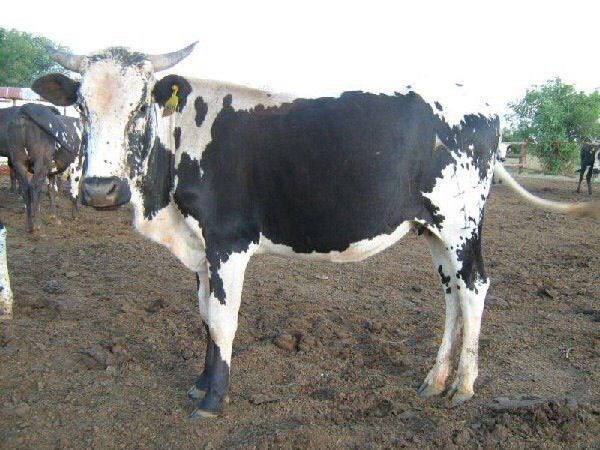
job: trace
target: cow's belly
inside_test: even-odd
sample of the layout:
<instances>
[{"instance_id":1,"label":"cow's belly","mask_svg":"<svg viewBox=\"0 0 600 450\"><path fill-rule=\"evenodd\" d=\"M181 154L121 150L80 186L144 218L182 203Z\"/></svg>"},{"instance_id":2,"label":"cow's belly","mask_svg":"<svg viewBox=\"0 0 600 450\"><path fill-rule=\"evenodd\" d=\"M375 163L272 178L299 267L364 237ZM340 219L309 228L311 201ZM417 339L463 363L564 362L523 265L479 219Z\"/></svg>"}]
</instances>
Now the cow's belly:
<instances>
[{"instance_id":1,"label":"cow's belly","mask_svg":"<svg viewBox=\"0 0 600 450\"><path fill-rule=\"evenodd\" d=\"M376 254L394 244L408 232L413 225L413 221L405 221L400 224L391 234L381 234L370 239L366 239L355 242L349 244L348 248L342 251L333 251L325 253L320 253L315 251L308 253L301 253L294 251L292 247L281 243L275 243L262 234L256 254L273 254L293 258L309 260L340 262L352 262L361 261L371 256Z\"/></svg>"}]
</instances>

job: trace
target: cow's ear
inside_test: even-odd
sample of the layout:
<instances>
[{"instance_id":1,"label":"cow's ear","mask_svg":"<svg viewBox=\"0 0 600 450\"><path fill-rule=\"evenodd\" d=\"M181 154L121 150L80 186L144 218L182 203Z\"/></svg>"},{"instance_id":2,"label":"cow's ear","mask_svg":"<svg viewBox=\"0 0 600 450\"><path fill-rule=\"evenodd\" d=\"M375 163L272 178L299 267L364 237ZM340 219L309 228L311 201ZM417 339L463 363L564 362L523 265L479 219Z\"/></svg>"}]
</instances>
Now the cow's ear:
<instances>
[{"instance_id":1,"label":"cow's ear","mask_svg":"<svg viewBox=\"0 0 600 450\"><path fill-rule=\"evenodd\" d=\"M62 74L55 73L43 76L34 81L32 88L37 94L54 104L58 106L69 106L74 104L77 100L77 91L80 85L80 83L70 79Z\"/></svg>"},{"instance_id":2,"label":"cow's ear","mask_svg":"<svg viewBox=\"0 0 600 450\"><path fill-rule=\"evenodd\" d=\"M187 99L192 90L190 83L183 77L176 75L169 75L156 82L152 92L154 101L162 107L164 107L166 102L172 95L176 95L178 99L176 111L181 112L185 107L187 103ZM173 93L173 86L177 86L176 94Z\"/></svg>"}]
</instances>

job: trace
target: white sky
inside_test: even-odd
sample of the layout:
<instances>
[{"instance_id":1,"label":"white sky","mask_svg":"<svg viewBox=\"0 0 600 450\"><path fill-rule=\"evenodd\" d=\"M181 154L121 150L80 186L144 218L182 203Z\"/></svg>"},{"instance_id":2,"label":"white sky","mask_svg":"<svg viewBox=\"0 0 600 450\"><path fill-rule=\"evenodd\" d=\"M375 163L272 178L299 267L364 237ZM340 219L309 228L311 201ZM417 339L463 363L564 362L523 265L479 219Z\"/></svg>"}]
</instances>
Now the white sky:
<instances>
[{"instance_id":1,"label":"white sky","mask_svg":"<svg viewBox=\"0 0 600 450\"><path fill-rule=\"evenodd\" d=\"M600 6L593 0L545 1L519 0L473 1L459 0L406 2L301 0L296 2L251 0L243 1L146 1L111 0L77 1L55 0L43 1L21 0L3 5L0 26L44 35L82 54L117 44L148 53L159 53L176 50L194 41L200 41L190 57L168 73L224 80L308 96L323 95L347 89L395 89L425 76L437 83L461 82L503 112L506 103L523 95L526 87L557 76L587 92L600 86Z\"/></svg>"}]
</instances>

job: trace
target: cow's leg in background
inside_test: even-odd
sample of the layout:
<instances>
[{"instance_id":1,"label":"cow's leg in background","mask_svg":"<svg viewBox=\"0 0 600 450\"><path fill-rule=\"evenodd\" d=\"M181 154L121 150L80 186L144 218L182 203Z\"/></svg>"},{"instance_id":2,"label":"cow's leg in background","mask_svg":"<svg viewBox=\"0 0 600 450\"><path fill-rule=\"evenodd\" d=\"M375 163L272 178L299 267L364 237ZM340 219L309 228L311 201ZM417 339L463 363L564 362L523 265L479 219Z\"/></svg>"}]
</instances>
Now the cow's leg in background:
<instances>
[{"instance_id":1,"label":"cow's leg in background","mask_svg":"<svg viewBox=\"0 0 600 450\"><path fill-rule=\"evenodd\" d=\"M47 175L51 165L51 156L46 155L41 151L35 159L33 170L33 174L29 182L28 189L28 195L30 206L28 212L29 213L27 222L28 226L28 231L33 231L34 228L39 228L40 199L44 185L47 179ZM30 153L32 153L33 149L29 149Z\"/></svg>"},{"instance_id":2,"label":"cow's leg in background","mask_svg":"<svg viewBox=\"0 0 600 450\"><path fill-rule=\"evenodd\" d=\"M580 189L582 181L583 181L584 173L585 168L581 168L576 172L579 172L579 179L578 184L576 189L576 193L580 193Z\"/></svg>"},{"instance_id":3,"label":"cow's leg in background","mask_svg":"<svg viewBox=\"0 0 600 450\"><path fill-rule=\"evenodd\" d=\"M446 388L446 382L452 370L452 360L460 340L462 322L460 300L457 289L457 268L451 252L440 238L426 230L425 234L436 271L440 274L446 309L444 332L435 363L418 391L418 395L425 398L443 393Z\"/></svg>"},{"instance_id":4,"label":"cow's leg in background","mask_svg":"<svg viewBox=\"0 0 600 450\"><path fill-rule=\"evenodd\" d=\"M485 298L489 285L489 280L485 273L481 248L481 233L483 220L481 220L476 229L462 240L454 243L454 255L458 269L457 275L457 283L463 320L463 331L462 348L454 381L448 393L454 404L459 404L471 398L474 394L473 386L478 374L478 359L479 337Z\"/></svg>"},{"instance_id":5,"label":"cow's leg in background","mask_svg":"<svg viewBox=\"0 0 600 450\"><path fill-rule=\"evenodd\" d=\"M244 278L245 270L253 250L249 250L246 252L232 253L226 261L220 263L216 261L211 266L219 268L209 273L211 292L206 303L206 310L201 312L208 326L213 345L212 350L212 360L209 365L207 389L203 399L198 404L191 417L216 417L222 410L222 405L226 397L229 387L232 346L238 322L238 315Z\"/></svg>"},{"instance_id":6,"label":"cow's leg in background","mask_svg":"<svg viewBox=\"0 0 600 450\"><path fill-rule=\"evenodd\" d=\"M32 178L32 174L28 172L27 161L24 163L15 160L14 165L21 192L26 208L26 228L28 232L33 232L34 228L34 224L33 219L34 213L32 210L32 187L31 182Z\"/></svg>"},{"instance_id":7,"label":"cow's leg in background","mask_svg":"<svg viewBox=\"0 0 600 450\"><path fill-rule=\"evenodd\" d=\"M59 189L58 184L58 177L55 175L48 175L48 195L50 202L50 208L49 212L50 216L56 220L60 223L58 219L58 214L56 202L57 193Z\"/></svg>"},{"instance_id":8,"label":"cow's leg in background","mask_svg":"<svg viewBox=\"0 0 600 450\"><path fill-rule=\"evenodd\" d=\"M77 217L78 213L78 199L75 197L70 196L71 206L71 216L74 221Z\"/></svg>"},{"instance_id":9,"label":"cow's leg in background","mask_svg":"<svg viewBox=\"0 0 600 450\"><path fill-rule=\"evenodd\" d=\"M45 168L37 166L34 172L30 184L30 189L31 207L30 209L32 213L31 221L33 228L39 228L40 199L43 188L47 175L47 170L48 166L46 164Z\"/></svg>"},{"instance_id":10,"label":"cow's leg in background","mask_svg":"<svg viewBox=\"0 0 600 450\"><path fill-rule=\"evenodd\" d=\"M576 191L576 193L580 193L580 190L581 186L584 176L586 169L585 165L584 167L583 165L579 170L580 175L577 188Z\"/></svg>"},{"instance_id":11,"label":"cow's leg in background","mask_svg":"<svg viewBox=\"0 0 600 450\"><path fill-rule=\"evenodd\" d=\"M586 181L588 189L588 194L591 195L592 195L592 182L591 184L593 173L593 166L591 165L587 167L589 168L588 169L586 177Z\"/></svg>"},{"instance_id":12,"label":"cow's leg in background","mask_svg":"<svg viewBox=\"0 0 600 450\"><path fill-rule=\"evenodd\" d=\"M17 193L17 174L9 157L8 163L10 178L10 193Z\"/></svg>"}]
</instances>

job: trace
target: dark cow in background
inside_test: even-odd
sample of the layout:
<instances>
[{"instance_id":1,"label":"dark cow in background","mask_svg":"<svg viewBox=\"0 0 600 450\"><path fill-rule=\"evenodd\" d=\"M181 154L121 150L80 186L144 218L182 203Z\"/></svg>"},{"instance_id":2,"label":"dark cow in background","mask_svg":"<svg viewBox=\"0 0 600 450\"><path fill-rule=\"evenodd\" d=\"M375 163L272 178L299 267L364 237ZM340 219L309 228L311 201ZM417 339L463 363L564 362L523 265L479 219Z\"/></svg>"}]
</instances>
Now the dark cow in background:
<instances>
[{"instance_id":1,"label":"dark cow in background","mask_svg":"<svg viewBox=\"0 0 600 450\"><path fill-rule=\"evenodd\" d=\"M194 45L167 55L146 55L115 47L86 57L51 51L51 57L65 67L82 75L78 82L56 73L36 80L33 90L58 105L78 105L86 131L84 176L81 187L82 204L107 210L132 201L136 230L169 248L196 275L200 313L209 334L204 370L188 394L200 399L192 417L212 417L220 413L228 389L232 350L246 267L252 255L267 253L296 258L339 262L360 261L392 245L411 229L420 232L428 242L436 270L440 275L446 303L445 329L436 361L418 392L425 397L447 393L455 404L470 399L478 372L478 342L485 295L489 285L482 258L481 245L484 207L494 173L530 202L551 210L585 215L598 212L592 205L556 203L535 197L520 186L496 159L500 130L498 117L483 103L470 100L458 84L444 98L410 86L389 95L349 91L337 97L310 99L294 98L215 81L194 80L171 74L156 82L153 73L172 67L191 52ZM460 354L453 382L446 388L452 369L451 354Z\"/></svg>"},{"instance_id":2,"label":"dark cow in background","mask_svg":"<svg viewBox=\"0 0 600 450\"><path fill-rule=\"evenodd\" d=\"M16 174L10 159L10 150L8 138L8 128L13 122L14 118L20 111L20 106L12 106L14 107L2 108L0 110L0 157L4 157L8 159L8 163L10 174L10 192L15 193L17 192L16 179Z\"/></svg>"},{"instance_id":3,"label":"dark cow in background","mask_svg":"<svg viewBox=\"0 0 600 450\"><path fill-rule=\"evenodd\" d=\"M592 195L592 175L600 169L600 161L596 161L600 155L598 151L600 144L592 144L586 143L582 145L580 152L580 168L578 171L580 175L576 192L580 193L581 184L587 169L586 181L588 188L588 194Z\"/></svg>"},{"instance_id":4,"label":"dark cow in background","mask_svg":"<svg viewBox=\"0 0 600 450\"><path fill-rule=\"evenodd\" d=\"M39 198L44 184L49 177L49 194L51 202L51 214L56 215L56 201L55 197L57 189L54 177L75 165L80 164L81 133L77 119L61 116L56 108L31 103L20 106L17 111L13 112L7 125L5 138L9 153L9 159L20 185L20 189L26 205L27 213L27 231L33 231L39 204Z\"/></svg>"}]
</instances>

